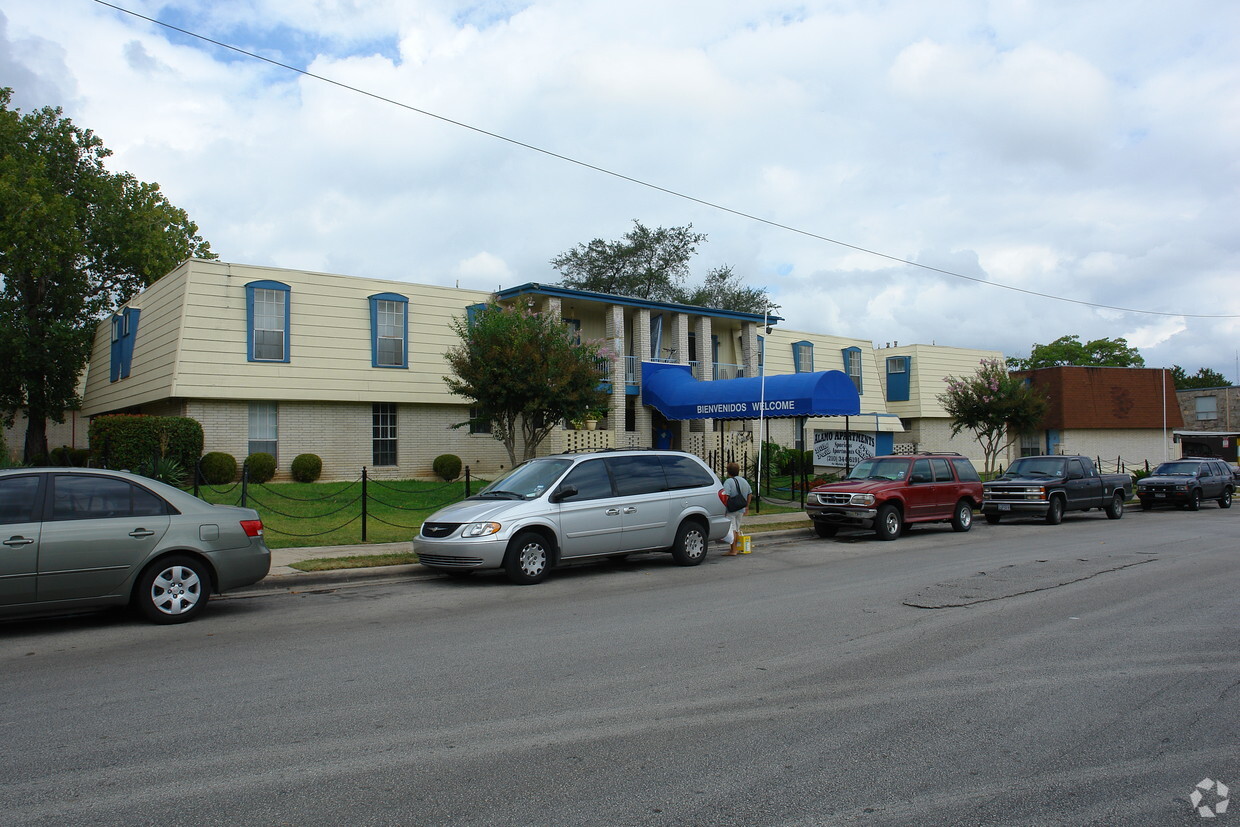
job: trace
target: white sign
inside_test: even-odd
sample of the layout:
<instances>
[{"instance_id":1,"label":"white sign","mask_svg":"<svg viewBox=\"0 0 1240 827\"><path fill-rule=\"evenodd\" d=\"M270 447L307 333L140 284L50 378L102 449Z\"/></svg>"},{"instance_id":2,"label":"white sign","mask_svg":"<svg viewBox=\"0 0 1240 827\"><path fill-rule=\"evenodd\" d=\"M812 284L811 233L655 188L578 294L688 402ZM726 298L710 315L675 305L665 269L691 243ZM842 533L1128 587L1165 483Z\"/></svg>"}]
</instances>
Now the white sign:
<instances>
[{"instance_id":1,"label":"white sign","mask_svg":"<svg viewBox=\"0 0 1240 827\"><path fill-rule=\"evenodd\" d=\"M813 431L814 445L814 466L838 467L854 466L861 460L875 456L876 438L873 434L853 432L816 430Z\"/></svg>"}]
</instances>

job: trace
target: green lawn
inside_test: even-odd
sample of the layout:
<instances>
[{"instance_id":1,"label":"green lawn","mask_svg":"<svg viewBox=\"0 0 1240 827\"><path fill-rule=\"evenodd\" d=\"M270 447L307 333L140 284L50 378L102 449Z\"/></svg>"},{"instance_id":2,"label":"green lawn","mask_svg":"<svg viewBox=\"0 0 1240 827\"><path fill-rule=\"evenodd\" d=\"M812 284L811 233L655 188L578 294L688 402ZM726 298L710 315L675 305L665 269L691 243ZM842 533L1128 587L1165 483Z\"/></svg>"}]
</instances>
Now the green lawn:
<instances>
[{"instance_id":1,"label":"green lawn","mask_svg":"<svg viewBox=\"0 0 1240 827\"><path fill-rule=\"evenodd\" d=\"M292 483L272 483L248 486L246 506L257 509L263 520L267 545L272 548L304 547L357 544L362 542L361 483L356 482ZM367 481L366 543L409 542L426 518L439 508L464 498L464 482L378 481ZM220 504L240 505L241 485L200 487L198 494L205 501ZM471 483L471 491L479 491L487 482L474 479Z\"/></svg>"}]
</instances>

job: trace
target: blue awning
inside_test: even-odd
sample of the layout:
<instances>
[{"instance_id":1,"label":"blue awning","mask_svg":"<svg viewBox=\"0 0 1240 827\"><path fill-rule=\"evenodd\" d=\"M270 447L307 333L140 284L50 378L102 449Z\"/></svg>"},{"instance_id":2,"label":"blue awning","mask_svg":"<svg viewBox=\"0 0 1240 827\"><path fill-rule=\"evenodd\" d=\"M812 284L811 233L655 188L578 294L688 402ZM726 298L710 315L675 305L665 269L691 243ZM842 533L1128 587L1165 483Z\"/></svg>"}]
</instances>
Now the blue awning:
<instances>
[{"instance_id":1,"label":"blue awning","mask_svg":"<svg viewBox=\"0 0 1240 827\"><path fill-rule=\"evenodd\" d=\"M754 419L758 418L855 415L860 413L859 395L851 379L841 371L772 375L763 379L759 377L711 381L701 381L694 378L688 365L642 362L641 390L643 402L653 407L669 420L714 419Z\"/></svg>"}]
</instances>

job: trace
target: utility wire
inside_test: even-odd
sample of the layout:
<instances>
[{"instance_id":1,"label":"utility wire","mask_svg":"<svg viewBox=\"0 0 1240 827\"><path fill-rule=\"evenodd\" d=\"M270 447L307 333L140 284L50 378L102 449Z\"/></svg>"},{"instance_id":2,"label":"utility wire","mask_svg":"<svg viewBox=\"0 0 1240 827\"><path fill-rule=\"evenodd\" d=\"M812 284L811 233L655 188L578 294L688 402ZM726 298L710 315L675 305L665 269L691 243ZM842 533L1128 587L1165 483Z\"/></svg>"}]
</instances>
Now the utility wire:
<instances>
[{"instance_id":1,"label":"utility wire","mask_svg":"<svg viewBox=\"0 0 1240 827\"><path fill-rule=\"evenodd\" d=\"M835 239L703 199L599 166L426 110L251 52L241 48L101 0L93 0L98 4L239 54L354 93L413 112L562 161L741 218L908 266L984 285L1047 299L1120 312L1169 317L1216 319L1240 318L1237 314L1196 314L1137 309L1091 302L1030 290L928 265Z\"/></svg>"}]
</instances>

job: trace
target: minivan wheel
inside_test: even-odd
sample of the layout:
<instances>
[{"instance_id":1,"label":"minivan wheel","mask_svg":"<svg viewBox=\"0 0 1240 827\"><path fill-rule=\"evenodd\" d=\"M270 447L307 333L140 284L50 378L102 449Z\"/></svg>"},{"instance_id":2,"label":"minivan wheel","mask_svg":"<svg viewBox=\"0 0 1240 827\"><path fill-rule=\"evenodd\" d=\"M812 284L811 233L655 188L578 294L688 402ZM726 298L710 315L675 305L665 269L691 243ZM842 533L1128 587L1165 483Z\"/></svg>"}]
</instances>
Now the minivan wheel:
<instances>
[{"instance_id":1,"label":"minivan wheel","mask_svg":"<svg viewBox=\"0 0 1240 827\"><path fill-rule=\"evenodd\" d=\"M895 505L885 504L878 509L875 524L875 532L879 539L888 541L896 539L900 534L903 527L903 521L900 511Z\"/></svg>"},{"instance_id":2,"label":"minivan wheel","mask_svg":"<svg viewBox=\"0 0 1240 827\"><path fill-rule=\"evenodd\" d=\"M971 528L973 515L971 504L966 500L962 499L957 504L953 516L951 524L954 531L959 532L966 532Z\"/></svg>"},{"instance_id":3,"label":"minivan wheel","mask_svg":"<svg viewBox=\"0 0 1240 827\"><path fill-rule=\"evenodd\" d=\"M687 521L680 526L677 532L672 551L673 560L678 564L684 566L691 566L700 564L706 555L707 545L707 537L700 524L693 521Z\"/></svg>"},{"instance_id":4,"label":"minivan wheel","mask_svg":"<svg viewBox=\"0 0 1240 827\"><path fill-rule=\"evenodd\" d=\"M140 612L150 621L160 624L172 624L186 622L197 616L207 604L211 587L211 576L205 564L187 555L174 555L155 562L139 578L134 594L134 602Z\"/></svg>"},{"instance_id":5,"label":"minivan wheel","mask_svg":"<svg viewBox=\"0 0 1240 827\"><path fill-rule=\"evenodd\" d=\"M1110 519L1119 519L1123 516L1124 510L1124 498L1122 493L1116 492L1111 502L1105 509L1106 516Z\"/></svg>"},{"instance_id":6,"label":"minivan wheel","mask_svg":"<svg viewBox=\"0 0 1240 827\"><path fill-rule=\"evenodd\" d=\"M547 542L543 536L535 532L525 532L516 536L510 544L504 557L504 569L510 581L516 584L524 585L537 584L546 578L550 565L550 556Z\"/></svg>"}]
</instances>

